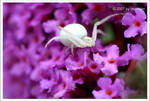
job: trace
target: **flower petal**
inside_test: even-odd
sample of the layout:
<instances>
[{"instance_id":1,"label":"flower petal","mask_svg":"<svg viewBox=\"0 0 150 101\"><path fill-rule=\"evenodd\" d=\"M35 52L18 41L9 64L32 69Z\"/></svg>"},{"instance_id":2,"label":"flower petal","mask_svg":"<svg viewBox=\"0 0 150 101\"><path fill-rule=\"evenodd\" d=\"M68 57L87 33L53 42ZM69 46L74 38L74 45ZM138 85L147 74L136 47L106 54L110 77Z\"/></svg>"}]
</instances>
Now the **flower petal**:
<instances>
[{"instance_id":1,"label":"flower petal","mask_svg":"<svg viewBox=\"0 0 150 101\"><path fill-rule=\"evenodd\" d=\"M135 18L136 16L136 19L145 20L146 19L146 15L144 11L142 9L138 8L137 8L134 10L136 14Z\"/></svg>"},{"instance_id":2,"label":"flower petal","mask_svg":"<svg viewBox=\"0 0 150 101\"><path fill-rule=\"evenodd\" d=\"M48 89L49 88L51 84L49 80L44 79L40 81L40 85L42 89Z\"/></svg>"},{"instance_id":3,"label":"flower petal","mask_svg":"<svg viewBox=\"0 0 150 101\"><path fill-rule=\"evenodd\" d=\"M58 32L58 28L59 22L55 20L50 20L48 21L43 23L43 28L46 33L56 32L57 33Z\"/></svg>"},{"instance_id":4,"label":"flower petal","mask_svg":"<svg viewBox=\"0 0 150 101\"><path fill-rule=\"evenodd\" d=\"M133 24L135 18L134 15L133 15L130 13L126 13L123 17L121 23L122 21L122 25L126 25L124 26L129 25Z\"/></svg>"},{"instance_id":5,"label":"flower petal","mask_svg":"<svg viewBox=\"0 0 150 101\"><path fill-rule=\"evenodd\" d=\"M56 19L62 20L62 21L66 19L68 15L67 16L67 12L68 14L67 9L63 8L65 9L59 9L54 12L54 15Z\"/></svg>"},{"instance_id":6,"label":"flower petal","mask_svg":"<svg viewBox=\"0 0 150 101\"><path fill-rule=\"evenodd\" d=\"M94 61L101 66L103 66L105 64L106 58L101 56L97 53L98 54L93 54Z\"/></svg>"},{"instance_id":7,"label":"flower petal","mask_svg":"<svg viewBox=\"0 0 150 101\"><path fill-rule=\"evenodd\" d=\"M112 80L110 78L106 77L104 77L100 78L97 82L97 84L100 88L104 89L106 89L112 84Z\"/></svg>"},{"instance_id":8,"label":"flower petal","mask_svg":"<svg viewBox=\"0 0 150 101\"><path fill-rule=\"evenodd\" d=\"M143 49L142 45L138 44L135 44L131 45L131 52L130 50L131 59L140 60L141 58L144 54L144 47Z\"/></svg>"},{"instance_id":9,"label":"flower petal","mask_svg":"<svg viewBox=\"0 0 150 101\"><path fill-rule=\"evenodd\" d=\"M130 53L128 51L126 52L121 56L117 59L117 65L120 66L124 66L129 64L130 57Z\"/></svg>"},{"instance_id":10,"label":"flower petal","mask_svg":"<svg viewBox=\"0 0 150 101\"><path fill-rule=\"evenodd\" d=\"M117 45L113 45L107 49L107 57L110 58L117 59L115 58L119 57L119 49Z\"/></svg>"},{"instance_id":11,"label":"flower petal","mask_svg":"<svg viewBox=\"0 0 150 101\"><path fill-rule=\"evenodd\" d=\"M106 66L102 68L101 71L105 74L110 76L115 74L118 73L117 65L115 64L109 64L109 63L105 65Z\"/></svg>"},{"instance_id":12,"label":"flower petal","mask_svg":"<svg viewBox=\"0 0 150 101\"><path fill-rule=\"evenodd\" d=\"M110 98L111 98L111 97L107 95L105 90L101 90L97 91L93 90L95 91L92 91L92 95L93 94L95 98L100 99L104 98L102 99L106 98L104 99Z\"/></svg>"},{"instance_id":13,"label":"flower petal","mask_svg":"<svg viewBox=\"0 0 150 101\"><path fill-rule=\"evenodd\" d=\"M138 33L138 28L134 27L135 26L130 26L124 33L124 37L127 38L133 37L137 35Z\"/></svg>"},{"instance_id":14,"label":"flower petal","mask_svg":"<svg viewBox=\"0 0 150 101\"><path fill-rule=\"evenodd\" d=\"M144 21L141 26L140 30L139 30L141 34L141 36L142 36L147 33L147 23L148 22Z\"/></svg>"},{"instance_id":15,"label":"flower petal","mask_svg":"<svg viewBox=\"0 0 150 101\"><path fill-rule=\"evenodd\" d=\"M113 85L112 84L113 89L114 89L118 92L118 96L120 93L121 92L124 90L124 81L121 79L116 79Z\"/></svg>"}]
</instances>

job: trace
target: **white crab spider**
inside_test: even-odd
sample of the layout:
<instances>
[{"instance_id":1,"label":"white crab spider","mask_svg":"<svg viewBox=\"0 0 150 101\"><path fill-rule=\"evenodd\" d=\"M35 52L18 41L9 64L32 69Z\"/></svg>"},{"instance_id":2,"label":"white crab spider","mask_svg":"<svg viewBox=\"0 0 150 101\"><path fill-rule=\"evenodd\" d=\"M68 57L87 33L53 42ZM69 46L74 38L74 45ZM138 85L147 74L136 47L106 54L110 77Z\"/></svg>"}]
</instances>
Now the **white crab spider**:
<instances>
[{"instance_id":1,"label":"white crab spider","mask_svg":"<svg viewBox=\"0 0 150 101\"><path fill-rule=\"evenodd\" d=\"M66 46L68 46L68 48L71 48L72 55L73 53L73 48L76 47L84 48L87 47L91 47L95 46L96 36L97 38L97 33L101 33L102 35L106 34L101 30L96 28L98 27L98 26L102 24L106 21L115 16L123 14L121 13L118 14L113 14L106 17L100 21L96 22L94 25L93 31L92 33L92 37L87 36L87 31L84 27L83 25L79 24L70 24L65 26L64 28L60 27L61 31L60 32L60 36L58 36L54 37L47 42L45 46L45 48L46 48L48 44L52 42L54 40L60 39L61 42Z\"/></svg>"}]
</instances>

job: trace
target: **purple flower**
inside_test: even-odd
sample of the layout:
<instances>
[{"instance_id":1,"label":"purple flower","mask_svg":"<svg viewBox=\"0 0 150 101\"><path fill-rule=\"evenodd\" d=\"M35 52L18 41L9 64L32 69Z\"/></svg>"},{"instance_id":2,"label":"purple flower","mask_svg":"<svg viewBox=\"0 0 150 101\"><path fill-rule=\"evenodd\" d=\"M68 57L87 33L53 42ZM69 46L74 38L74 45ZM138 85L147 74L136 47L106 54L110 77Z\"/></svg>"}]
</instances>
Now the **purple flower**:
<instances>
[{"instance_id":1,"label":"purple flower","mask_svg":"<svg viewBox=\"0 0 150 101\"><path fill-rule=\"evenodd\" d=\"M44 38L43 33L41 29L40 28L42 27L38 26L36 27L38 28L34 28L31 30L33 31L28 34L30 35L27 35L25 39L22 41L28 42L28 47L31 48L31 46L33 50L31 51L36 51L34 50L40 46L42 46L42 42L45 40L45 36Z\"/></svg>"},{"instance_id":2,"label":"purple flower","mask_svg":"<svg viewBox=\"0 0 150 101\"><path fill-rule=\"evenodd\" d=\"M41 80L41 75L42 69L38 67L37 67L33 70L32 71L30 75L30 79L34 81L38 81Z\"/></svg>"},{"instance_id":3,"label":"purple flower","mask_svg":"<svg viewBox=\"0 0 150 101\"><path fill-rule=\"evenodd\" d=\"M41 25L42 21L47 21L49 18L49 14L51 14L51 13L55 7L53 4L49 4L45 3L46 4L36 3L37 4L33 3L28 5L31 13L32 13L31 19L30 20L29 25L34 27L38 25Z\"/></svg>"},{"instance_id":4,"label":"purple flower","mask_svg":"<svg viewBox=\"0 0 150 101\"><path fill-rule=\"evenodd\" d=\"M57 84L55 79L54 81L53 79L51 80L43 79L40 81L40 85L42 89L48 89L49 91L50 92L52 88L53 85Z\"/></svg>"},{"instance_id":5,"label":"purple flower","mask_svg":"<svg viewBox=\"0 0 150 101\"><path fill-rule=\"evenodd\" d=\"M128 51L126 51L123 55L118 58L118 62L116 63L120 66L123 66L128 65L130 60L134 60L141 61L145 59L146 59L147 55L148 54L144 52L144 47L143 49L142 45L138 44L128 44Z\"/></svg>"},{"instance_id":6,"label":"purple flower","mask_svg":"<svg viewBox=\"0 0 150 101\"><path fill-rule=\"evenodd\" d=\"M86 49L78 49L76 53L78 54L74 54L77 56L74 56L70 55L65 61L65 63L67 70L74 70L83 69L86 65L87 54L89 53L85 52L88 50Z\"/></svg>"},{"instance_id":7,"label":"purple flower","mask_svg":"<svg viewBox=\"0 0 150 101\"><path fill-rule=\"evenodd\" d=\"M43 23L43 27L45 32L48 33L55 32L57 36L58 35L59 35L60 30L58 29L59 25L59 22L55 20L50 20L48 21Z\"/></svg>"},{"instance_id":8,"label":"purple flower","mask_svg":"<svg viewBox=\"0 0 150 101\"><path fill-rule=\"evenodd\" d=\"M74 82L70 72L68 71L61 70L55 69L54 70L50 70L50 80L46 80L46 79L41 80L40 85L43 90L46 89L48 89L48 93L49 93L53 94L50 96L53 98L58 98L62 97L69 91L74 89L75 87L75 82Z\"/></svg>"},{"instance_id":9,"label":"purple flower","mask_svg":"<svg viewBox=\"0 0 150 101\"><path fill-rule=\"evenodd\" d=\"M50 67L55 67L56 66L58 68L62 68L65 64L65 49L61 49L60 47L51 47L51 51L50 49L51 55L51 59L49 59L49 64L52 66Z\"/></svg>"},{"instance_id":10,"label":"purple flower","mask_svg":"<svg viewBox=\"0 0 150 101\"><path fill-rule=\"evenodd\" d=\"M141 9L139 8L137 8L134 10L136 15L134 15L129 12L128 12L123 16L122 20L122 24L126 26L128 25L130 27L124 32L124 36L127 38L134 37L140 33L141 37L142 36L147 33L147 22L145 21L146 17L146 16L145 12Z\"/></svg>"},{"instance_id":11,"label":"purple flower","mask_svg":"<svg viewBox=\"0 0 150 101\"><path fill-rule=\"evenodd\" d=\"M138 44L130 44L132 45L128 44L128 51L123 54L123 57L125 57L129 60L141 60L139 61L146 59L147 55L148 54L144 53L144 47L143 49L142 45Z\"/></svg>"},{"instance_id":12,"label":"purple flower","mask_svg":"<svg viewBox=\"0 0 150 101\"><path fill-rule=\"evenodd\" d=\"M21 76L18 76L17 78L10 74L9 71L5 71L4 74L3 83L4 97L5 98L29 98L30 94L29 95L30 80L29 78Z\"/></svg>"},{"instance_id":13,"label":"purple flower","mask_svg":"<svg viewBox=\"0 0 150 101\"><path fill-rule=\"evenodd\" d=\"M131 60L144 60L145 59L147 54L145 53L144 52L144 47L143 49L142 45L138 44L131 44L133 45L128 44L128 53Z\"/></svg>"},{"instance_id":14,"label":"purple flower","mask_svg":"<svg viewBox=\"0 0 150 101\"><path fill-rule=\"evenodd\" d=\"M73 71L71 72L73 79L73 81L78 84L83 84L83 82L84 82L81 74L83 73L79 70L75 70L77 71Z\"/></svg>"},{"instance_id":15,"label":"purple flower","mask_svg":"<svg viewBox=\"0 0 150 101\"><path fill-rule=\"evenodd\" d=\"M93 3L95 4L91 3L93 4L89 3L86 3L86 5L88 8L83 11L81 15L82 19L82 22L86 24L87 25L93 23L93 21L96 17L97 18L100 20L107 16L111 13L111 11L108 7L108 4L103 4Z\"/></svg>"},{"instance_id":16,"label":"purple flower","mask_svg":"<svg viewBox=\"0 0 150 101\"><path fill-rule=\"evenodd\" d=\"M31 67L32 69L31 63L33 66L36 62L34 61L37 60L39 58L35 52L36 51L31 51L29 47L28 49L23 46L22 45L20 50L19 48L17 49L16 50L16 56L17 54L16 58L19 60L17 61L13 64L11 69L10 72L11 74L19 76L24 74L29 75L31 72Z\"/></svg>"},{"instance_id":17,"label":"purple flower","mask_svg":"<svg viewBox=\"0 0 150 101\"><path fill-rule=\"evenodd\" d=\"M66 6L62 7L58 7L56 11L55 9L54 15L55 19L53 20L49 20L43 23L43 27L45 32L48 33L54 33L56 36L59 35L60 30L58 28L59 26L63 27L68 24L73 23L75 23L77 19L76 16L76 15L70 6L72 5L68 4L63 4Z\"/></svg>"},{"instance_id":18,"label":"purple flower","mask_svg":"<svg viewBox=\"0 0 150 101\"><path fill-rule=\"evenodd\" d=\"M106 45L104 47L98 35L94 47L85 48L79 47L75 47L73 56L70 50L66 52L66 47L60 42L53 41L47 48L43 48L48 39L59 35L60 28L58 29L59 26L63 27L69 24L73 23L77 23L84 24L86 28L89 33L88 36L90 36L93 28L93 20L96 19L100 20L109 15L113 13L123 12L122 10L118 11L112 11L112 7L116 6L116 8L122 6L126 5L129 7L137 7L137 4L125 4L117 3L119 4L91 3L85 3L87 4L79 3L27 3L23 4L19 3L4 3L3 5L4 9L3 14L3 37L4 35L3 42L3 56L4 60L3 65L3 88L4 98L45 98L43 99L52 98L94 98L125 98L133 92L129 90L124 90L124 82L116 76L118 72L118 67L128 65L131 60L136 60L140 61L146 58L146 54L142 45L138 44L128 44L128 51L120 50L120 53L125 52L123 55L119 56L119 47L116 45ZM139 18L138 19L141 24L140 28L146 27L146 24L142 26L143 23L147 23L145 22L146 16L141 16L143 11L136 9L135 11L136 15L133 15L135 19ZM119 16L112 18L109 23L113 23L121 18ZM144 30L141 30L141 35L145 35ZM111 28L117 29L118 24ZM107 76L111 76L112 80L108 77L102 77L106 75ZM103 31L103 26L99 26L98 28L102 28ZM122 40L123 37L116 37L118 38ZM114 40L114 44L119 41ZM119 42L119 46L127 43L120 44ZM95 88L99 88L97 92ZM97 85L94 84L97 80ZM124 72L127 71L123 69ZM120 33L120 30L117 31ZM131 13L127 13L131 15ZM104 28L108 26L106 25Z\"/></svg>"},{"instance_id":19,"label":"purple flower","mask_svg":"<svg viewBox=\"0 0 150 101\"><path fill-rule=\"evenodd\" d=\"M117 59L119 56L119 48L115 45L113 45L109 47L106 49L106 56L102 56L97 53L98 54L93 54L94 61L101 66L101 70L104 74L108 75L112 75L117 73L118 72Z\"/></svg>"},{"instance_id":20,"label":"purple flower","mask_svg":"<svg viewBox=\"0 0 150 101\"><path fill-rule=\"evenodd\" d=\"M73 58L71 57L73 56L69 56L66 60L65 62L67 70L74 70L83 69L85 66L84 60L81 58L78 60L77 58L77 60Z\"/></svg>"},{"instance_id":21,"label":"purple flower","mask_svg":"<svg viewBox=\"0 0 150 101\"><path fill-rule=\"evenodd\" d=\"M99 73L101 68L103 67L94 61L90 60L89 61L89 62L86 67L88 67L89 70L93 73L98 74Z\"/></svg>"},{"instance_id":22,"label":"purple flower","mask_svg":"<svg viewBox=\"0 0 150 101\"><path fill-rule=\"evenodd\" d=\"M143 61L145 58L146 60L147 55L148 54L144 52L144 49L141 44L128 44L128 49L123 55L119 57L117 63L119 66L123 66L128 65L130 60Z\"/></svg>"},{"instance_id":23,"label":"purple flower","mask_svg":"<svg viewBox=\"0 0 150 101\"><path fill-rule=\"evenodd\" d=\"M95 98L100 99L104 98L104 99L108 98L106 99L110 98L108 99L115 97L121 96L121 94L124 90L124 84L123 80L117 78L112 85L112 80L111 79L107 77L102 77L104 78L100 78L97 82L97 85L102 89L98 91L94 90L92 91L94 92L92 92Z\"/></svg>"},{"instance_id":24,"label":"purple flower","mask_svg":"<svg viewBox=\"0 0 150 101\"><path fill-rule=\"evenodd\" d=\"M19 40L23 39L26 34L25 32L26 28L25 25L26 27L27 20L29 17L27 14L22 16L22 15L17 14L13 14L9 20L8 27L9 25L12 31L11 30L12 35L13 33L15 37Z\"/></svg>"}]
</instances>

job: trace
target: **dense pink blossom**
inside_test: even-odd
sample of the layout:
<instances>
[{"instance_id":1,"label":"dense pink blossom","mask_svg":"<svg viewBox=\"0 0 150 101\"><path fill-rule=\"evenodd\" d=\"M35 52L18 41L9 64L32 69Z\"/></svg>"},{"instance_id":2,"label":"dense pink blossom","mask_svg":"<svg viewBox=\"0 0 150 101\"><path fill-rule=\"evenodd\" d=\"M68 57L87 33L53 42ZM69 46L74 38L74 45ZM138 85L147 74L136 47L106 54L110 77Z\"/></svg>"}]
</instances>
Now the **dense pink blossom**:
<instances>
[{"instance_id":1,"label":"dense pink blossom","mask_svg":"<svg viewBox=\"0 0 150 101\"><path fill-rule=\"evenodd\" d=\"M118 66L117 62L119 57L119 48L115 45L111 45L111 46L106 48L106 56L102 56L98 54L100 53L94 54L93 53L94 60L96 63L100 65L101 69L100 69L104 74L108 75L112 75L118 73Z\"/></svg>"},{"instance_id":2,"label":"dense pink blossom","mask_svg":"<svg viewBox=\"0 0 150 101\"><path fill-rule=\"evenodd\" d=\"M92 91L94 92L92 92L95 98L103 98L107 99L110 98L108 99L115 97L121 96L121 94L124 90L124 81L120 79L116 79L113 84L112 81L110 78L106 77L107 78L104 77L102 78L101 78L97 81L97 85L102 89L98 91L94 90Z\"/></svg>"},{"instance_id":3,"label":"dense pink blossom","mask_svg":"<svg viewBox=\"0 0 150 101\"><path fill-rule=\"evenodd\" d=\"M54 33L55 35L59 35L60 30L58 28L59 26L63 27L68 24L73 23L75 23L77 19L76 20L76 15L74 11L72 9L70 4L64 4L64 7L59 7L55 10L54 17L56 18L47 21L43 23L43 28L46 33Z\"/></svg>"},{"instance_id":4,"label":"dense pink blossom","mask_svg":"<svg viewBox=\"0 0 150 101\"><path fill-rule=\"evenodd\" d=\"M147 22L144 20L146 20L146 16L145 12L141 9L139 8L137 8L134 10L136 15L133 15L133 14L129 12L125 13L125 14L122 19L122 24L126 26L129 25L129 28L124 32L124 36L127 38L134 37L140 33L141 37L142 36L147 33Z\"/></svg>"},{"instance_id":5,"label":"dense pink blossom","mask_svg":"<svg viewBox=\"0 0 150 101\"><path fill-rule=\"evenodd\" d=\"M132 94L136 95L141 94L136 91L129 85L126 84L127 80L122 80L127 77L123 75L129 70L133 61L141 62L147 59L146 37L147 30L146 13L145 15L146 9L140 9L138 4L116 3L117 4L111 3L3 3L3 98L22 98L52 99L57 98L57 99L70 98L113 98L128 98ZM95 46L91 47L74 47L73 51L68 47L59 41L55 40L50 43L47 48L43 48L50 38L61 35L59 27L63 27L69 24L76 23L82 24L88 32L88 36L91 37L94 24L102 19L115 13L125 13L123 15L113 17L96 28L106 32L106 35L97 34ZM132 15L132 10L124 12L126 7L130 9L134 7L135 9ZM138 35L139 32L142 37L129 38ZM145 2L139 6L147 7ZM127 24L129 27L126 31L124 28ZM141 92L145 93L142 88ZM122 10L118 7L124 8ZM110 38L114 36L114 38Z\"/></svg>"}]
</instances>

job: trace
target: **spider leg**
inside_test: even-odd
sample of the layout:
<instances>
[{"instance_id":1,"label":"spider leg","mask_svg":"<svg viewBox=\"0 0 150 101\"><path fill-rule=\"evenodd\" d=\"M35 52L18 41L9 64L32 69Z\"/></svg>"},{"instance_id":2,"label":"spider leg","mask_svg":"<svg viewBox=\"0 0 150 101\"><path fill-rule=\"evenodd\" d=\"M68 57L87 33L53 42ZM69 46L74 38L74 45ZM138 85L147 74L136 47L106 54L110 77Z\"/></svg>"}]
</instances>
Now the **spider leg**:
<instances>
[{"instance_id":1,"label":"spider leg","mask_svg":"<svg viewBox=\"0 0 150 101\"><path fill-rule=\"evenodd\" d=\"M103 34L101 35L106 36L106 33L99 29L97 29L97 33L99 34Z\"/></svg>"},{"instance_id":2,"label":"spider leg","mask_svg":"<svg viewBox=\"0 0 150 101\"><path fill-rule=\"evenodd\" d=\"M74 56L74 52L73 51L74 45L72 43L71 47L71 51L73 58Z\"/></svg>"},{"instance_id":3,"label":"spider leg","mask_svg":"<svg viewBox=\"0 0 150 101\"><path fill-rule=\"evenodd\" d=\"M58 36L54 37L47 42L45 46L45 49L48 45L49 44L54 40L59 39L61 39L59 38L61 37Z\"/></svg>"},{"instance_id":4,"label":"spider leg","mask_svg":"<svg viewBox=\"0 0 150 101\"><path fill-rule=\"evenodd\" d=\"M70 47L67 47L64 52L65 54L69 49Z\"/></svg>"},{"instance_id":5,"label":"spider leg","mask_svg":"<svg viewBox=\"0 0 150 101\"><path fill-rule=\"evenodd\" d=\"M115 16L122 15L124 13L116 13L118 14L113 14L106 17L100 21L96 22L94 25L93 31L92 34L92 38L94 42L95 42L97 35L97 26L101 25L102 24L111 18Z\"/></svg>"}]
</instances>

